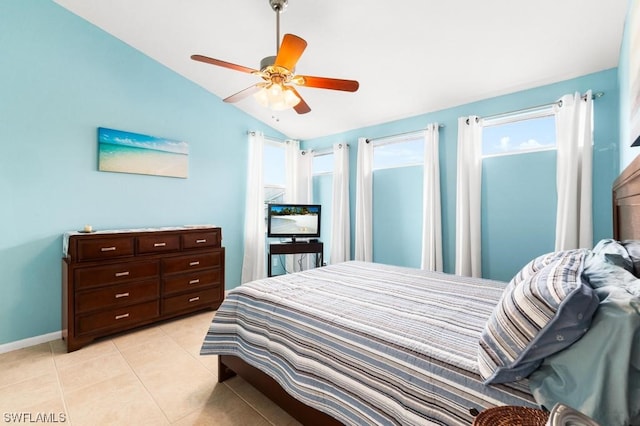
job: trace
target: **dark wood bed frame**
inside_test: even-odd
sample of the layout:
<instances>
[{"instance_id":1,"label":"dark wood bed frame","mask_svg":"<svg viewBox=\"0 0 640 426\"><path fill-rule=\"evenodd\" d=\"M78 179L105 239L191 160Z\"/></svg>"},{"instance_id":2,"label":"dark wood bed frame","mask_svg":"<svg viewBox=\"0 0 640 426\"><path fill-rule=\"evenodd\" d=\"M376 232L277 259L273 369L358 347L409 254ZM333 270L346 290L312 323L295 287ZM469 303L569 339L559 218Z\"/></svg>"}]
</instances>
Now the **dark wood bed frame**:
<instances>
[{"instance_id":1,"label":"dark wood bed frame","mask_svg":"<svg viewBox=\"0 0 640 426\"><path fill-rule=\"evenodd\" d=\"M272 378L260 370L248 364L238 357L224 355L218 357L219 369L219 383L237 374L256 388L304 425L330 426L343 424L334 418L324 413L306 405L292 397ZM640 239L640 155L619 175L612 186L613 204L613 238L619 240Z\"/></svg>"},{"instance_id":2,"label":"dark wood bed frame","mask_svg":"<svg viewBox=\"0 0 640 426\"><path fill-rule=\"evenodd\" d=\"M613 185L613 238L617 240L627 240L640 239L640 154L625 169L616 180Z\"/></svg>"}]
</instances>

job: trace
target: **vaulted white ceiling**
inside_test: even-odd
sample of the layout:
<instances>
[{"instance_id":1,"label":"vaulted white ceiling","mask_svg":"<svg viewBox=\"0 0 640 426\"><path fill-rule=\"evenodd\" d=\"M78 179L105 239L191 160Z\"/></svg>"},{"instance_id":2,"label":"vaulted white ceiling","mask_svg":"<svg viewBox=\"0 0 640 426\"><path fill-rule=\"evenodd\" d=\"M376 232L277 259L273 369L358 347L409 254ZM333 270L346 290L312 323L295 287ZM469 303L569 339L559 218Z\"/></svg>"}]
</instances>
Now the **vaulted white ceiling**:
<instances>
[{"instance_id":1,"label":"vaulted white ceiling","mask_svg":"<svg viewBox=\"0 0 640 426\"><path fill-rule=\"evenodd\" d=\"M303 140L400 119L580 76L617 66L628 0L482 0L406 0L390 1L368 0L289 0L288 8L281 15L281 35L292 32L306 40L308 45L296 68L299 74L359 80L361 89L353 93L302 87L298 90L313 111L299 116L292 110L275 113L259 105L251 96L233 105L291 137ZM256 76L190 60L191 54L201 54L252 68L259 68L261 58L276 54L276 17L267 0L54 0L59 4L221 98L225 98L259 81Z\"/></svg>"}]
</instances>

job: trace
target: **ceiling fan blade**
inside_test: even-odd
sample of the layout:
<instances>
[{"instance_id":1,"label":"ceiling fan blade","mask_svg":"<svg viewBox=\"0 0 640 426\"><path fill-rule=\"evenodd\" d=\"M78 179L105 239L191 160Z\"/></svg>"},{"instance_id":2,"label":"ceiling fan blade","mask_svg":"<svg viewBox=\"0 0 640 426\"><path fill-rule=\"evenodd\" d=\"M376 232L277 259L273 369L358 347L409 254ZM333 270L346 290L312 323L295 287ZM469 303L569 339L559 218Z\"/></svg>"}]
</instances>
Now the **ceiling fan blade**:
<instances>
[{"instance_id":1,"label":"ceiling fan blade","mask_svg":"<svg viewBox=\"0 0 640 426\"><path fill-rule=\"evenodd\" d=\"M274 65L285 68L290 71L294 69L296 64L307 46L307 42L303 39L293 34L285 34L275 61Z\"/></svg>"},{"instance_id":2,"label":"ceiling fan blade","mask_svg":"<svg viewBox=\"0 0 640 426\"><path fill-rule=\"evenodd\" d=\"M255 85L251 86L222 100L227 103L232 103L237 102L259 91L264 85L260 83Z\"/></svg>"},{"instance_id":3,"label":"ceiling fan blade","mask_svg":"<svg viewBox=\"0 0 640 426\"><path fill-rule=\"evenodd\" d=\"M298 75L293 80L295 83L301 86L319 88L352 92L358 91L359 85L358 81L320 77L302 75Z\"/></svg>"},{"instance_id":4,"label":"ceiling fan blade","mask_svg":"<svg viewBox=\"0 0 640 426\"><path fill-rule=\"evenodd\" d=\"M311 109L307 103L304 100L295 88L291 86L288 86L296 95L300 100L301 101L292 108L299 114L305 114L311 111Z\"/></svg>"},{"instance_id":5,"label":"ceiling fan blade","mask_svg":"<svg viewBox=\"0 0 640 426\"><path fill-rule=\"evenodd\" d=\"M249 73L253 73L258 72L257 70L239 65L209 57L201 55L192 55L191 58L193 60L202 62L242 72Z\"/></svg>"}]
</instances>

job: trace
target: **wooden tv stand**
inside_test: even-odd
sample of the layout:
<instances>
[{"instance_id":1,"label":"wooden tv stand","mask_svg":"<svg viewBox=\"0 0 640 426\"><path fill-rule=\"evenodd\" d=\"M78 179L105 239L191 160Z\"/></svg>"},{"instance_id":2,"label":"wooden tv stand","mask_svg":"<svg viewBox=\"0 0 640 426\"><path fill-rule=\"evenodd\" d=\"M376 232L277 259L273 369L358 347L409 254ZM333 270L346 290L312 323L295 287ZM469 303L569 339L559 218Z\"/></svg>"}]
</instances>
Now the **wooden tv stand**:
<instances>
[{"instance_id":1,"label":"wooden tv stand","mask_svg":"<svg viewBox=\"0 0 640 426\"><path fill-rule=\"evenodd\" d=\"M97 338L169 318L205 309L217 309L224 299L224 267L225 249L221 246L222 232L220 228L212 227L169 228L81 233L75 232L65 234L62 268L62 334L69 352L76 350Z\"/></svg>"},{"instance_id":2,"label":"wooden tv stand","mask_svg":"<svg viewBox=\"0 0 640 426\"><path fill-rule=\"evenodd\" d=\"M268 263L268 277L272 277L272 255L298 254L316 254L316 261L315 266L320 268L323 264L323 242L295 242L277 243L269 244Z\"/></svg>"}]
</instances>

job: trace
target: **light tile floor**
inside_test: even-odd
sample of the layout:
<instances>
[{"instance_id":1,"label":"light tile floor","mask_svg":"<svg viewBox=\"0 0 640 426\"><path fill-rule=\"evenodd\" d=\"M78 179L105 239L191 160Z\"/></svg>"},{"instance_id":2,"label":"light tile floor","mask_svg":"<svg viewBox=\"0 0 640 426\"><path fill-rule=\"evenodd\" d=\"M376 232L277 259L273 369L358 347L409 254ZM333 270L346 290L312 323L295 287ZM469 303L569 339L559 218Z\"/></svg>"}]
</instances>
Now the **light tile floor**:
<instances>
[{"instance_id":1,"label":"light tile floor","mask_svg":"<svg viewBox=\"0 0 640 426\"><path fill-rule=\"evenodd\" d=\"M65 343L60 340L34 346L0 355L0 424L60 424L77 426L90 425L220 425L279 425L292 426L300 424L239 377L235 377L222 383L217 383L217 356L199 356L200 347L214 313L209 311L100 340L72 353L66 353Z\"/></svg>"}]
</instances>

